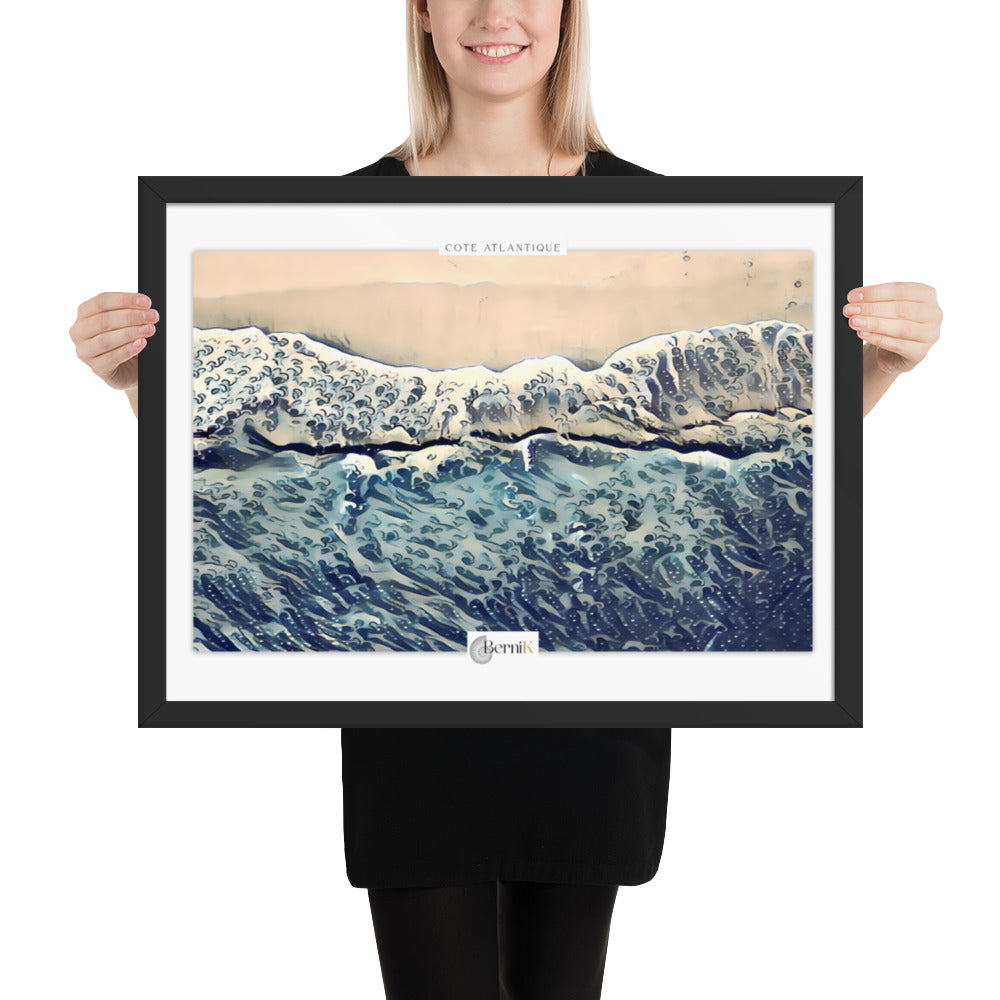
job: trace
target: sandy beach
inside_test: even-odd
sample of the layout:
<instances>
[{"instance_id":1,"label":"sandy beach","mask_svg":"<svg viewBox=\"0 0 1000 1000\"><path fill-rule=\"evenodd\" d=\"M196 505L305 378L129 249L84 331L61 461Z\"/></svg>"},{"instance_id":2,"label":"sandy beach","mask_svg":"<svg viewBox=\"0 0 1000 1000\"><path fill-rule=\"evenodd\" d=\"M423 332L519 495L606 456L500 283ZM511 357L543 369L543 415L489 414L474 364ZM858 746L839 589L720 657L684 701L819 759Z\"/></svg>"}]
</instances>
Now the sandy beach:
<instances>
[{"instance_id":1,"label":"sandy beach","mask_svg":"<svg viewBox=\"0 0 1000 1000\"><path fill-rule=\"evenodd\" d=\"M261 326L270 331L301 331L359 355L393 364L416 364L439 369L479 363L498 369L528 357L560 354L589 369L602 363L615 349L656 333L771 318L812 326L812 253L808 251L572 251L561 257L448 257L433 251L200 251L193 254L194 326L203 327Z\"/></svg>"}]
</instances>

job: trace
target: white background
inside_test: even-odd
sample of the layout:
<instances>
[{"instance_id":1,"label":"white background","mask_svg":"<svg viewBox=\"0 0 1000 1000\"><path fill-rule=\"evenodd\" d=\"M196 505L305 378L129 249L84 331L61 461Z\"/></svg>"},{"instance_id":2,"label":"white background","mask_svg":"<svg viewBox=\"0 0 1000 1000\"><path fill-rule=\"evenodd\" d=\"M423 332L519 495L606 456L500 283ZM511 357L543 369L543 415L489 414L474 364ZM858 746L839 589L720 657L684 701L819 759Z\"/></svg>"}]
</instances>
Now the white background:
<instances>
[{"instance_id":1,"label":"white background","mask_svg":"<svg viewBox=\"0 0 1000 1000\"><path fill-rule=\"evenodd\" d=\"M366 893L347 883L343 858L339 733L333 730L138 730L136 720L136 425L124 396L108 389L77 360L67 333L79 303L100 291L136 288L137 174L340 174L372 162L407 133L401 2L270 5L100 3L16 11L0 66L5 108L3 292L11 361L4 378L7 516L2 798L7 842L3 891L5 993L21 998L269 998L383 997ZM861 730L676 730L664 860L651 883L620 889L611 934L604 998L923 998L992 996L995 989L997 796L996 495L990 492L996 461L995 158L988 149L995 37L958 5L932 10L876 3L668 4L630 0L592 4L595 107L604 136L619 156L670 174L864 174L866 282L909 280L935 285L945 314L941 340L918 369L901 377L865 422L865 728Z\"/></svg>"}]
</instances>

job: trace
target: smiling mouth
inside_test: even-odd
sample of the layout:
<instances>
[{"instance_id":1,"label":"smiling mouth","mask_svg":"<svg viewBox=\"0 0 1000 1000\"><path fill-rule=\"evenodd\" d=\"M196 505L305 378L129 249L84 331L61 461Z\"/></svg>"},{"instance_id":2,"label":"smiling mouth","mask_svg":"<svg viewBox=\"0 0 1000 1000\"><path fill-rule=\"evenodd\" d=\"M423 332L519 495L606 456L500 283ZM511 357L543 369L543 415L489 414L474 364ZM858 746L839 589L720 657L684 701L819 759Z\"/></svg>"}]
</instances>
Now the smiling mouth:
<instances>
[{"instance_id":1,"label":"smiling mouth","mask_svg":"<svg viewBox=\"0 0 1000 1000\"><path fill-rule=\"evenodd\" d=\"M493 57L502 57L518 53L528 46L518 45L505 45L503 46L463 46L468 50L478 54Z\"/></svg>"}]
</instances>

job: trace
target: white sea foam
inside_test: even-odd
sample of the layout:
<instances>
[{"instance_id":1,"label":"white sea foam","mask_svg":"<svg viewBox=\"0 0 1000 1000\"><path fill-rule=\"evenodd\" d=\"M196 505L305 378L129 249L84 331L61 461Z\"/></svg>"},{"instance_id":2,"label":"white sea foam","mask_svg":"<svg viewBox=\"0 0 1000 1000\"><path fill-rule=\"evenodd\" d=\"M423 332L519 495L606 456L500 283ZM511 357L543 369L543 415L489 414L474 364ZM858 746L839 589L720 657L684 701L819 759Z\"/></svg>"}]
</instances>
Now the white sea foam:
<instances>
[{"instance_id":1,"label":"white sea foam","mask_svg":"<svg viewBox=\"0 0 1000 1000\"><path fill-rule=\"evenodd\" d=\"M812 407L812 333L801 325L773 320L656 334L617 349L598 369L585 370L559 355L525 359L498 372L481 365L441 370L388 364L353 355L299 333L268 333L256 327L193 329L195 451L202 452L224 443L259 438L274 448L294 444L322 449L418 445L482 436L511 440L539 431L634 445L666 438L679 445L717 444L748 449L772 439L788 421L800 421Z\"/></svg>"}]
</instances>

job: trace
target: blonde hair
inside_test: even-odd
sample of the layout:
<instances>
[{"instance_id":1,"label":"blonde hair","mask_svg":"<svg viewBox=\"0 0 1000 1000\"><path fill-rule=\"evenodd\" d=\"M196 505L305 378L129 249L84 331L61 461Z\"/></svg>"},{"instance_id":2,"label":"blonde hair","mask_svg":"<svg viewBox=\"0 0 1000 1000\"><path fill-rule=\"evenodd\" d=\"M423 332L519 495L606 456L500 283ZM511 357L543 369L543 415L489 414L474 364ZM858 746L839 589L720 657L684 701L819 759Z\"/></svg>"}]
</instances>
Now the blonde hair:
<instances>
[{"instance_id":1,"label":"blonde hair","mask_svg":"<svg viewBox=\"0 0 1000 1000\"><path fill-rule=\"evenodd\" d=\"M586 0L564 0L564 21L555 58L548 74L545 123L550 165L554 154L561 149L572 156L600 150L610 152L597 127L591 101L590 72L590 40L589 19ZM450 100L446 75L435 52L431 34L426 32L412 0L406 0L407 12L406 39L410 136L385 155L405 161L412 159L419 173L419 158L438 149L450 128Z\"/></svg>"}]
</instances>

